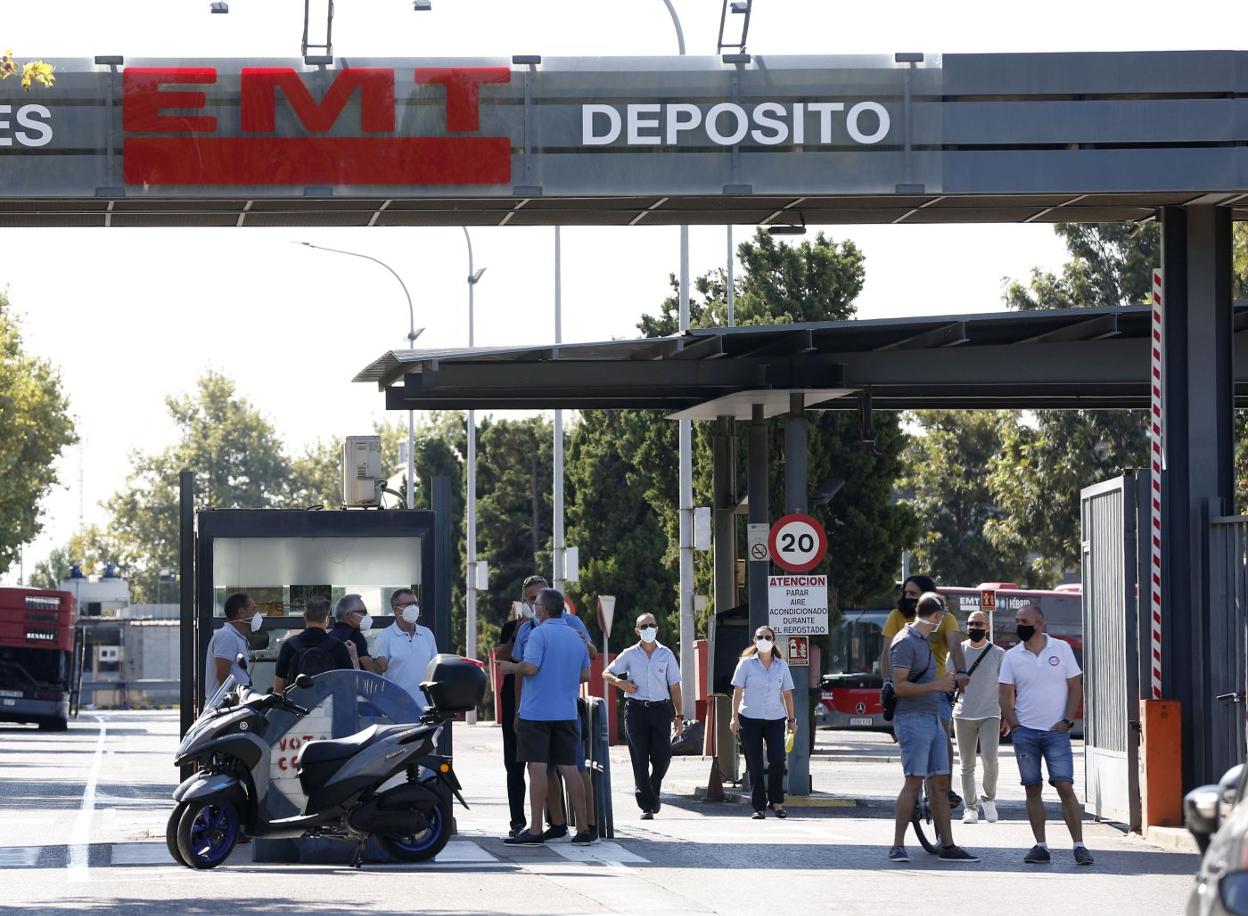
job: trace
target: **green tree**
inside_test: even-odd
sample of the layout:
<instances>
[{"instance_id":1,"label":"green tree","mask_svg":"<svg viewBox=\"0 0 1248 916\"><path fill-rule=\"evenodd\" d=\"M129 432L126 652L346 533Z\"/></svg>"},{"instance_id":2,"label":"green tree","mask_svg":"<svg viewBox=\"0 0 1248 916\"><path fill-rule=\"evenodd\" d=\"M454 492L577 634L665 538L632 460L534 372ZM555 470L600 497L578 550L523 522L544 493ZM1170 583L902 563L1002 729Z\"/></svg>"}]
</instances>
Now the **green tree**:
<instances>
[{"instance_id":1,"label":"green tree","mask_svg":"<svg viewBox=\"0 0 1248 916\"><path fill-rule=\"evenodd\" d=\"M569 477L576 487L570 535L580 548L584 575L578 591L587 598L602 592L617 595L617 620L612 639L628 638L633 612L647 609L664 619L664 631L673 639L678 627L676 591L678 538L677 489L677 426L659 411L632 411L601 419L594 410L583 413L571 449ZM857 411L827 411L809 415L808 478L813 489L836 478L845 484L829 504L811 509L829 530L829 577L841 601L860 601L893 581L898 553L917 533L912 513L893 499L893 482L902 472L901 456L906 439L895 413L876 413L876 445L864 445ZM743 325L852 319L866 273L862 254L851 241L838 243L821 234L796 246L783 245L762 231L737 249L744 269L736 281L736 320ZM722 269L697 278L690 306L692 327L726 326L726 277ZM694 424L695 503L710 504L712 425ZM771 465L770 501L776 517L783 507L783 425L769 425ZM637 327L648 337L676 334L678 301L675 294L662 303L658 315L644 315ZM711 593L712 557L706 552L696 557L696 591ZM738 480L745 480L745 435L738 437ZM612 520L606 509L619 502L622 521Z\"/></svg>"},{"instance_id":2,"label":"green tree","mask_svg":"<svg viewBox=\"0 0 1248 916\"><path fill-rule=\"evenodd\" d=\"M59 374L48 361L28 353L23 344L19 322L10 310L7 297L0 292L0 431L0 528L0 571L7 569L16 558L19 549L41 532L40 503L57 483L55 461L65 447L77 441Z\"/></svg>"},{"instance_id":3,"label":"green tree","mask_svg":"<svg viewBox=\"0 0 1248 916\"><path fill-rule=\"evenodd\" d=\"M200 378L193 393L165 400L178 431L178 440L159 454L133 453L133 468L124 487L105 504L111 517L107 533L118 549L117 559L132 586L136 601L153 600L152 588L161 568L176 569L179 538L179 472L185 468L194 472L196 510L211 508L269 508L288 505L292 466L271 423L245 399L237 395L233 381L211 370Z\"/></svg>"},{"instance_id":4,"label":"green tree","mask_svg":"<svg viewBox=\"0 0 1248 916\"><path fill-rule=\"evenodd\" d=\"M913 413L912 418L922 432L915 439L902 485L914 494L907 501L920 521L920 533L914 549L914 569L936 571L942 583L972 586L983 581L1021 581L1025 578L1027 545L1010 544L1003 547L988 540L986 529L1003 516L988 486L987 472L991 461L1002 452L1002 430L1012 430L1018 422L1018 412L930 410Z\"/></svg>"}]
</instances>

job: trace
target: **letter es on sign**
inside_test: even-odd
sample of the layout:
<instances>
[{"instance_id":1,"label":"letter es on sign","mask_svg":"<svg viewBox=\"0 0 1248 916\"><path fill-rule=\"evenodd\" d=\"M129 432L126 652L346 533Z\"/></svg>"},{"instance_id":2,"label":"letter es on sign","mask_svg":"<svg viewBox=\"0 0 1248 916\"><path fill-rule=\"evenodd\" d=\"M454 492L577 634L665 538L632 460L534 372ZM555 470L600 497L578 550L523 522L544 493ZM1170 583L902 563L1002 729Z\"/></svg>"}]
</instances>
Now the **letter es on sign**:
<instances>
[{"instance_id":1,"label":"letter es on sign","mask_svg":"<svg viewBox=\"0 0 1248 916\"><path fill-rule=\"evenodd\" d=\"M827 551L827 537L822 525L811 516L802 514L790 514L780 519L772 526L769 536L769 545L772 558L780 566L792 572L805 572L811 570L823 560Z\"/></svg>"}]
</instances>

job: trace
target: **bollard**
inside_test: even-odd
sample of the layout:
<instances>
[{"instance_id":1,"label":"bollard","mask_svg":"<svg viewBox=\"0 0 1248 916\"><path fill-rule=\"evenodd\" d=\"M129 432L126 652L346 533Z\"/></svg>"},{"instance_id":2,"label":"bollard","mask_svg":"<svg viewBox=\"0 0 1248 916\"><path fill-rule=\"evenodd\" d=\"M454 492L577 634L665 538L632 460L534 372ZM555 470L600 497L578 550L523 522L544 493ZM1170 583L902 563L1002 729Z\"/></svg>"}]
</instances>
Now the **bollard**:
<instances>
[{"instance_id":1,"label":"bollard","mask_svg":"<svg viewBox=\"0 0 1248 916\"><path fill-rule=\"evenodd\" d=\"M1182 804L1181 705L1178 701L1158 700L1141 700L1140 705L1142 731L1141 736L1141 774L1140 783L1142 824L1145 831L1151 826L1183 826Z\"/></svg>"}]
</instances>

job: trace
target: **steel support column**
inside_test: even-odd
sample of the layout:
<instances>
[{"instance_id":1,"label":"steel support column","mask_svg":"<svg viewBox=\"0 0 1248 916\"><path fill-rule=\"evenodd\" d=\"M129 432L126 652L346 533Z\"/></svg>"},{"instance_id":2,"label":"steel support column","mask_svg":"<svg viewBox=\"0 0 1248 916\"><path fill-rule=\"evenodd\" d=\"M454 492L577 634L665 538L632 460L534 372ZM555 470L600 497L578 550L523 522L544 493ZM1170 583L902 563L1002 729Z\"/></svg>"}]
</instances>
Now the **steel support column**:
<instances>
[{"instance_id":1,"label":"steel support column","mask_svg":"<svg viewBox=\"0 0 1248 916\"><path fill-rule=\"evenodd\" d=\"M768 485L769 481L767 427L763 404L755 404L752 408L752 418L749 432L747 480L749 501L748 518L750 524L769 524ZM748 573L749 617L751 637L754 630L769 623L768 593L769 559L758 561L750 559Z\"/></svg>"},{"instance_id":2,"label":"steel support column","mask_svg":"<svg viewBox=\"0 0 1248 916\"><path fill-rule=\"evenodd\" d=\"M1211 507L1228 510L1233 501L1233 333L1231 299L1231 212L1223 207L1199 206L1184 208L1162 208L1165 321L1164 347L1165 463L1163 486L1163 690L1182 703L1183 784L1186 789L1221 778L1202 724L1210 720L1214 693L1243 689L1243 685L1222 686L1229 673L1210 669L1211 614L1227 612L1210 606L1208 513Z\"/></svg>"},{"instance_id":3,"label":"steel support column","mask_svg":"<svg viewBox=\"0 0 1248 916\"><path fill-rule=\"evenodd\" d=\"M807 513L809 491L807 465L808 420L805 415L803 393L790 394L790 412L785 416L784 436L785 460L784 503L785 513ZM809 679L810 670L808 664L797 667L791 666L794 680L794 714L799 727L798 739L788 757L788 793L792 795L809 795L812 789L809 765L809 709L810 700Z\"/></svg>"},{"instance_id":4,"label":"steel support column","mask_svg":"<svg viewBox=\"0 0 1248 916\"><path fill-rule=\"evenodd\" d=\"M735 521L736 494L734 485L735 443L735 420L730 416L718 416L716 422L716 429L713 447L712 487L713 493L713 559L714 611L718 613L736 607L735 565L736 555ZM714 676L714 652L712 648L706 674L708 695L713 692Z\"/></svg>"}]
</instances>

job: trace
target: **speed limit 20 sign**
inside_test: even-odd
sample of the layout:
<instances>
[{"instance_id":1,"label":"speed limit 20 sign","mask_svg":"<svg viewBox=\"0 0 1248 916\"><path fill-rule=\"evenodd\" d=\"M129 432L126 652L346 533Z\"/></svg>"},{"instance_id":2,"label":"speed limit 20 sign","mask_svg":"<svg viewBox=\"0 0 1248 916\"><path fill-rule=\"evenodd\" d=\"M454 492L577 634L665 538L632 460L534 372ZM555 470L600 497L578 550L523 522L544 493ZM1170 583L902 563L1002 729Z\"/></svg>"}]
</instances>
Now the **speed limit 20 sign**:
<instances>
[{"instance_id":1,"label":"speed limit 20 sign","mask_svg":"<svg viewBox=\"0 0 1248 916\"><path fill-rule=\"evenodd\" d=\"M823 560L827 551L827 537L822 525L814 518L804 514L791 514L781 518L772 526L769 536L769 544L771 555L775 563L792 572L805 572L811 570Z\"/></svg>"}]
</instances>

